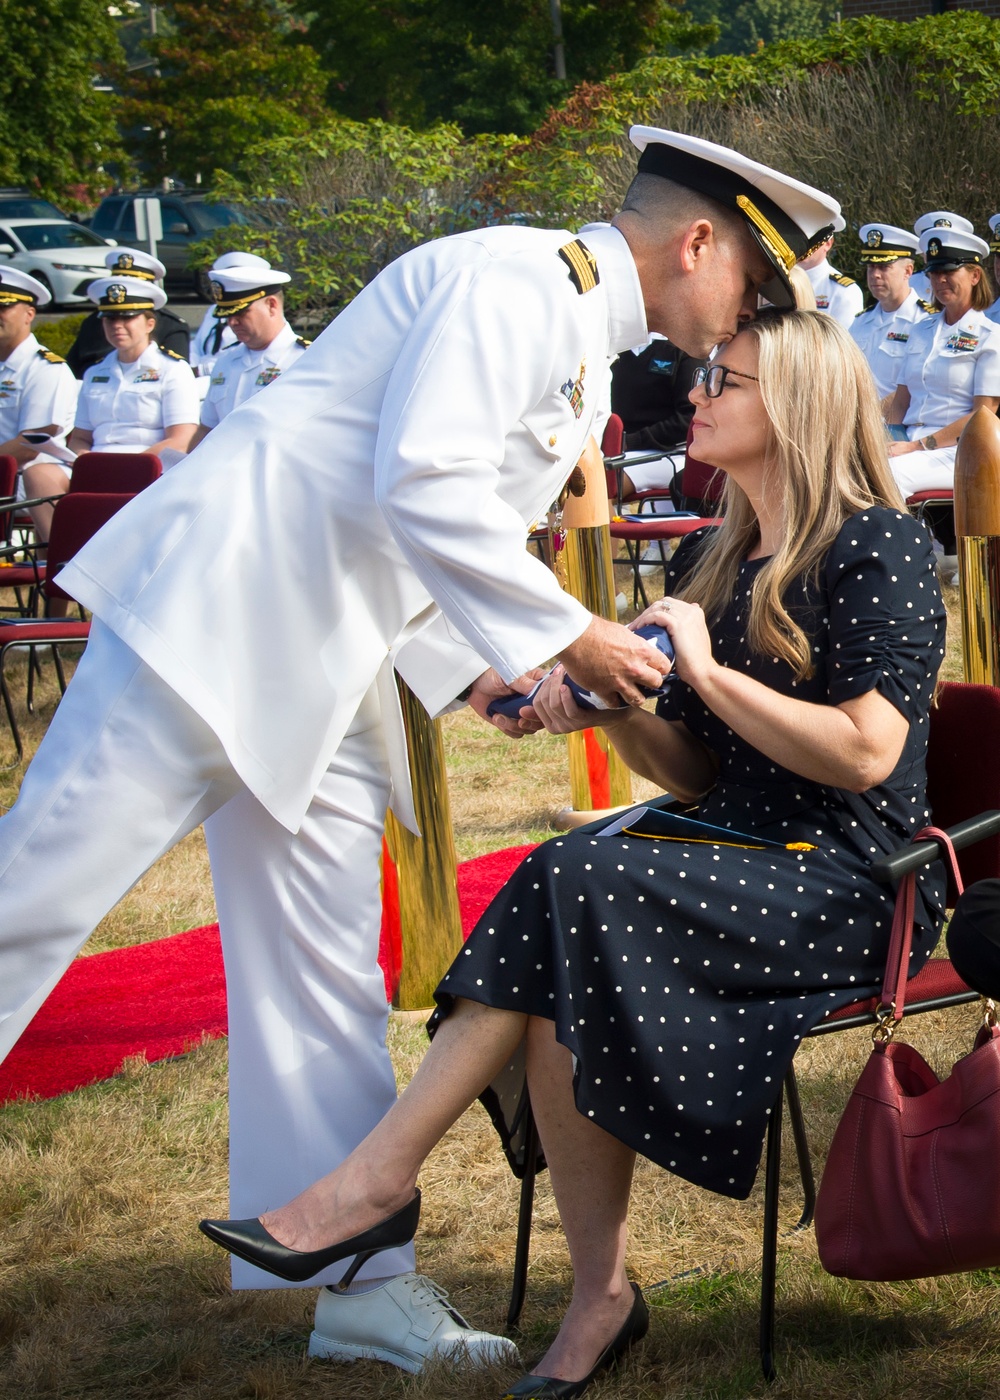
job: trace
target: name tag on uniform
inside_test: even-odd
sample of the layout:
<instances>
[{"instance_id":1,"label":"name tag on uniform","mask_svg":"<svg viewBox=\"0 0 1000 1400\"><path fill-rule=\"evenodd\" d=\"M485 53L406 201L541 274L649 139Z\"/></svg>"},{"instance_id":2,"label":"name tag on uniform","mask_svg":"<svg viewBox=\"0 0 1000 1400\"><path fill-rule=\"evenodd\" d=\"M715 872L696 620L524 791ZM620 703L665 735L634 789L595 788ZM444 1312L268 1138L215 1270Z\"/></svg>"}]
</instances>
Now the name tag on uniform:
<instances>
[{"instance_id":1,"label":"name tag on uniform","mask_svg":"<svg viewBox=\"0 0 1000 1400\"><path fill-rule=\"evenodd\" d=\"M151 382L157 382L161 379L159 373L154 369L147 369L132 379L132 383L137 384Z\"/></svg>"},{"instance_id":2,"label":"name tag on uniform","mask_svg":"<svg viewBox=\"0 0 1000 1400\"><path fill-rule=\"evenodd\" d=\"M110 375L104 375L102 376L93 376L90 382L93 384L101 384L110 382Z\"/></svg>"},{"instance_id":3,"label":"name tag on uniform","mask_svg":"<svg viewBox=\"0 0 1000 1400\"><path fill-rule=\"evenodd\" d=\"M279 377L281 372L279 367L270 366L263 369L258 375L255 381L255 387L264 387L271 383Z\"/></svg>"},{"instance_id":4,"label":"name tag on uniform","mask_svg":"<svg viewBox=\"0 0 1000 1400\"><path fill-rule=\"evenodd\" d=\"M212 376L211 383L213 385L223 385L226 381L225 375Z\"/></svg>"}]
</instances>

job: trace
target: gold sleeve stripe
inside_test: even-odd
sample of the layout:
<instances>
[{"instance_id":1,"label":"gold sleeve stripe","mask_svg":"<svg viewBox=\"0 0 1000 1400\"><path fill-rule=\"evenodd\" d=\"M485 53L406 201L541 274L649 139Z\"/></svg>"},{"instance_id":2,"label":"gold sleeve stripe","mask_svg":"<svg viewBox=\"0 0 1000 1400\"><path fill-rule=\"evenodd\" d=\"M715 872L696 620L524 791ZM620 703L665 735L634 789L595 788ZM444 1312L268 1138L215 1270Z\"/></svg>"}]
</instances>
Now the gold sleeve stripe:
<instances>
[{"instance_id":1,"label":"gold sleeve stripe","mask_svg":"<svg viewBox=\"0 0 1000 1400\"><path fill-rule=\"evenodd\" d=\"M745 216L758 230L769 249L783 264L787 271L795 265L797 259L791 248L775 228L748 197L742 194L737 196L737 204Z\"/></svg>"},{"instance_id":2,"label":"gold sleeve stripe","mask_svg":"<svg viewBox=\"0 0 1000 1400\"><path fill-rule=\"evenodd\" d=\"M571 279L580 295L590 291L599 283L599 273L595 257L580 240L575 240L558 249L559 255L569 267Z\"/></svg>"}]
</instances>

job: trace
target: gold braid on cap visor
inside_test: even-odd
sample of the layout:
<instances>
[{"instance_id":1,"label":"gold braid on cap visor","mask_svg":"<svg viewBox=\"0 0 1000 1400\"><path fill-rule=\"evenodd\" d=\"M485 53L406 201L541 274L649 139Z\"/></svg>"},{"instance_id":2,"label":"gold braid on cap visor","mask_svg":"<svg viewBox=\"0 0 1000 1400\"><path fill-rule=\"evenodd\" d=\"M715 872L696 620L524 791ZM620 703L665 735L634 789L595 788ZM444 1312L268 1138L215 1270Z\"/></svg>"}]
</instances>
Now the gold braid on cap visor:
<instances>
[{"instance_id":1,"label":"gold braid on cap visor","mask_svg":"<svg viewBox=\"0 0 1000 1400\"><path fill-rule=\"evenodd\" d=\"M743 214L757 229L766 245L775 258L782 263L788 272L798 260L790 247L777 230L748 197L741 194L736 197L736 203Z\"/></svg>"},{"instance_id":2,"label":"gold braid on cap visor","mask_svg":"<svg viewBox=\"0 0 1000 1400\"><path fill-rule=\"evenodd\" d=\"M0 283L0 305L26 304L35 305L36 301L34 296L26 291L5 286Z\"/></svg>"}]
</instances>

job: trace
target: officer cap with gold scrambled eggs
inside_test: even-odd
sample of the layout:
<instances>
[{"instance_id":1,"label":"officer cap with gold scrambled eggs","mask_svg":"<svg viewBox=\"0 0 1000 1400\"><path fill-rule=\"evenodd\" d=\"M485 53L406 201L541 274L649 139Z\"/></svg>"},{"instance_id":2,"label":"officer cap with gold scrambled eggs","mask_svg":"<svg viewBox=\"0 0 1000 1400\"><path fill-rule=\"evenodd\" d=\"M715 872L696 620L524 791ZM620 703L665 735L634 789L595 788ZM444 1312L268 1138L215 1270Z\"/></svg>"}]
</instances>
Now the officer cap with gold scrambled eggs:
<instances>
[{"instance_id":1,"label":"officer cap with gold scrambled eggs","mask_svg":"<svg viewBox=\"0 0 1000 1400\"><path fill-rule=\"evenodd\" d=\"M796 304L788 274L797 261L836 231L840 217L840 205L833 197L729 149L689 135L645 126L633 126L629 137L640 152L638 173L659 175L696 191L739 213L772 267L774 274L759 291L775 306L791 308Z\"/></svg>"},{"instance_id":2,"label":"officer cap with gold scrambled eggs","mask_svg":"<svg viewBox=\"0 0 1000 1400\"><path fill-rule=\"evenodd\" d=\"M219 319L238 314L256 301L281 290L291 279L288 273L273 268L267 260L255 254L232 252L221 256L208 271L216 304L214 314Z\"/></svg>"},{"instance_id":3,"label":"officer cap with gold scrambled eggs","mask_svg":"<svg viewBox=\"0 0 1000 1400\"><path fill-rule=\"evenodd\" d=\"M105 257L105 264L110 273L144 281L153 281L162 280L166 274L165 264L147 252L129 247L116 247L109 250Z\"/></svg>"},{"instance_id":4,"label":"officer cap with gold scrambled eggs","mask_svg":"<svg viewBox=\"0 0 1000 1400\"><path fill-rule=\"evenodd\" d=\"M43 284L30 275L13 268L0 265L0 307L18 304L25 304L33 306L45 306L51 301L51 294Z\"/></svg>"},{"instance_id":5,"label":"officer cap with gold scrambled eggs","mask_svg":"<svg viewBox=\"0 0 1000 1400\"><path fill-rule=\"evenodd\" d=\"M87 291L88 298L97 305L99 316L132 316L144 313L152 314L166 304L167 298L165 293L156 283L123 276L116 276L97 279L89 284Z\"/></svg>"},{"instance_id":6,"label":"officer cap with gold scrambled eggs","mask_svg":"<svg viewBox=\"0 0 1000 1400\"><path fill-rule=\"evenodd\" d=\"M896 226L879 223L869 223L862 226L859 231L859 236L862 246L860 257L863 262L871 264L883 264L896 261L903 258L914 259L919 249L918 238L909 232Z\"/></svg>"}]
</instances>

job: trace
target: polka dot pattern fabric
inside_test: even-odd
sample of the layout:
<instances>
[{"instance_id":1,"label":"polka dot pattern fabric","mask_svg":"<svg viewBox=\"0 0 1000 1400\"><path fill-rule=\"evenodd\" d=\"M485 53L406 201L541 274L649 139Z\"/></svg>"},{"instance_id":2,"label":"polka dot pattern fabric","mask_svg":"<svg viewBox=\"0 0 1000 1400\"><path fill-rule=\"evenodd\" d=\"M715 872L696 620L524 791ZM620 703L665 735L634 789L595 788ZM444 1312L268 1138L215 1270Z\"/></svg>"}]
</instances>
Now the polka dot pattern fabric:
<instances>
[{"instance_id":1,"label":"polka dot pattern fabric","mask_svg":"<svg viewBox=\"0 0 1000 1400\"><path fill-rule=\"evenodd\" d=\"M786 664L752 653L746 635L750 593L763 560L743 564L735 597L711 629L715 657L785 694L832 705L877 688L911 723L898 766L885 783L860 795L802 780L745 743L678 679L657 709L665 719L682 721L720 757L719 781L696 815L740 833L755 832L783 843L808 842L816 850L757 849L576 833L553 839L532 853L492 903L438 989L438 1020L457 996L550 1019L575 1058L575 1096L580 1112L666 1169L721 1194L743 1199L753 1186L767 1119L799 1040L825 1013L879 989L892 915L892 894L871 880L867 868L874 857L904 842L926 821L925 762L928 714L944 642L944 616L927 532L907 515L873 508L847 521L813 579L797 581L787 602L813 643L815 674L799 682ZM483 1095L515 1171L523 1170L524 1075L520 1055ZM912 971L917 972L935 942L943 905L941 871L934 869L920 885ZM703 541L695 534L681 545L668 576L668 593L679 585Z\"/></svg>"}]
</instances>

